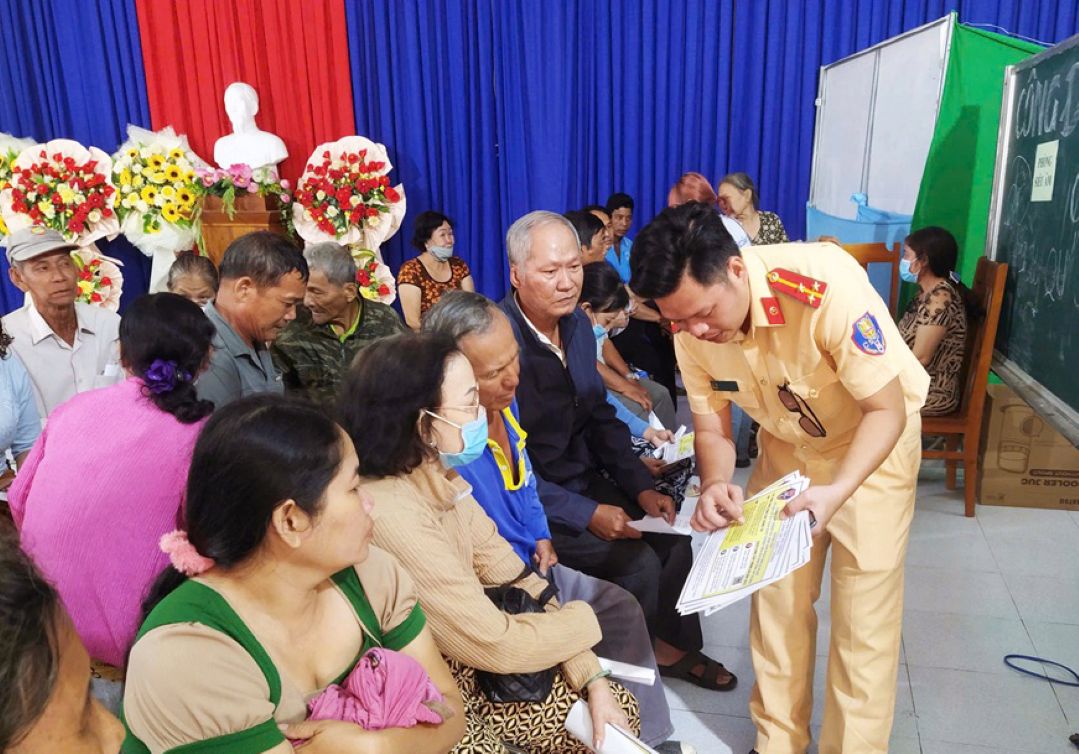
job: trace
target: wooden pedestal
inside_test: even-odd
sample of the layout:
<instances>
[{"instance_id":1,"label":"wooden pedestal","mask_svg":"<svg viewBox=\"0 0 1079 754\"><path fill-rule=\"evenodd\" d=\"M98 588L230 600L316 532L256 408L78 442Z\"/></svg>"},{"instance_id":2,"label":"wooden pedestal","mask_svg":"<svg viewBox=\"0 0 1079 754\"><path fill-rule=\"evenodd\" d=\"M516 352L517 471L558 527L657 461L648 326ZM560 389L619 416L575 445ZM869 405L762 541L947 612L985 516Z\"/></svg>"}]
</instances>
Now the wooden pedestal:
<instances>
[{"instance_id":1,"label":"wooden pedestal","mask_svg":"<svg viewBox=\"0 0 1079 754\"><path fill-rule=\"evenodd\" d=\"M277 197L273 196L266 197L252 194L244 194L237 197L234 204L234 213L231 219L225 210L221 198L214 196L205 197L201 218L202 236L206 253L215 266L219 266L226 249L233 240L252 231L269 230L283 236L287 234L280 215L281 205Z\"/></svg>"}]
</instances>

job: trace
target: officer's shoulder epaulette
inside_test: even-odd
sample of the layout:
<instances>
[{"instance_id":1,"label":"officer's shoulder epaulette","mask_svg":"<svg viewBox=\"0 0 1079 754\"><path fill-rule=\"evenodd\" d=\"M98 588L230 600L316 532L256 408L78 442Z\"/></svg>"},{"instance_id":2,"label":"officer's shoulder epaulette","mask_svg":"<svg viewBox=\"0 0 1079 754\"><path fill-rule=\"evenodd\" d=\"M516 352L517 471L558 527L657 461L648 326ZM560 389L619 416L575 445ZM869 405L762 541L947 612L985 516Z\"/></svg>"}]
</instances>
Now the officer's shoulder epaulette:
<instances>
[{"instance_id":1,"label":"officer's shoulder epaulette","mask_svg":"<svg viewBox=\"0 0 1079 754\"><path fill-rule=\"evenodd\" d=\"M771 289L797 300L813 308L818 308L828 287L825 282L781 268L772 268L767 274L768 283Z\"/></svg>"}]
</instances>

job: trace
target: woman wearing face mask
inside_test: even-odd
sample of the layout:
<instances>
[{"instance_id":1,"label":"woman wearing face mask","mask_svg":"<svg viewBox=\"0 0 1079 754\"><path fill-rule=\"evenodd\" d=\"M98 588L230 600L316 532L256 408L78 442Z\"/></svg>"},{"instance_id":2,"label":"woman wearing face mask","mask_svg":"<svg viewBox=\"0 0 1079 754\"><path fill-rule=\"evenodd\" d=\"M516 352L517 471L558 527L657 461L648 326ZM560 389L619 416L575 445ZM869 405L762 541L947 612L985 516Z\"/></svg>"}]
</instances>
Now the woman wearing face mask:
<instances>
[{"instance_id":1,"label":"woman wearing face mask","mask_svg":"<svg viewBox=\"0 0 1079 754\"><path fill-rule=\"evenodd\" d=\"M414 330L419 330L423 316L439 299L445 291L457 289L468 291L476 290L467 264L454 254L454 230L452 220L437 211L425 211L416 218L411 244L421 252L401 266L397 279L398 291L406 324Z\"/></svg>"},{"instance_id":2,"label":"woman wearing face mask","mask_svg":"<svg viewBox=\"0 0 1079 754\"><path fill-rule=\"evenodd\" d=\"M943 415L958 410L961 397L960 379L969 318L980 314L978 304L970 290L963 285L955 271L958 254L957 242L951 233L940 227L931 226L916 231L905 238L903 256L900 261L900 275L903 281L918 284L918 295L913 298L898 324L901 336L931 376L931 382L927 399L922 411L922 415Z\"/></svg>"},{"instance_id":3,"label":"woman wearing face mask","mask_svg":"<svg viewBox=\"0 0 1079 754\"><path fill-rule=\"evenodd\" d=\"M587 698L597 740L602 738L605 723L638 729L636 702L623 688L608 681L591 649L602 638L594 612L585 602L546 601L544 612L509 614L485 595L485 589L512 583L542 601L551 585L527 567L472 496L470 487L454 469L478 459L487 446L487 420L470 363L445 334L403 334L371 344L350 370L338 394L338 420L355 441L365 488L374 498L375 543L396 557L411 575L440 651L448 658L465 700L468 729L456 752L502 752L502 741L531 752L584 752L588 750L567 735L563 725L568 710L580 695ZM537 672L557 667L553 688L542 702L491 703L478 687L475 671L503 674Z\"/></svg>"},{"instance_id":4,"label":"woman wearing face mask","mask_svg":"<svg viewBox=\"0 0 1079 754\"><path fill-rule=\"evenodd\" d=\"M678 506L684 498L689 478L695 473L692 466L678 466L664 472L663 464L651 454L654 449L674 438L671 429L677 420L665 388L646 378L634 377L633 384L642 385L655 400L652 413L665 425L662 430L649 425L649 413L631 399L621 394L607 382L608 374L620 377L616 360L625 365L610 339L629 323L629 296L616 270L606 262L585 265L580 301L580 306L592 322L594 335L597 341L597 367L607 386L607 402L614 407L617 417L628 426L632 438L634 450L657 479L656 489L672 497Z\"/></svg>"}]
</instances>

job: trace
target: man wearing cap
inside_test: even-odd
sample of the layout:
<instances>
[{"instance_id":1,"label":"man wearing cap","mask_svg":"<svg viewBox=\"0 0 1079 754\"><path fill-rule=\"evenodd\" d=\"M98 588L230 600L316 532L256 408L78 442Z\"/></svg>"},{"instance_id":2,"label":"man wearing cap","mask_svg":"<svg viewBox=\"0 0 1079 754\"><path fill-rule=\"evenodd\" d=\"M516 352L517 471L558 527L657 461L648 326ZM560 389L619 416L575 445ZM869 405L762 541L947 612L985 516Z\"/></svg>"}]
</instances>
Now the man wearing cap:
<instances>
[{"instance_id":1,"label":"man wearing cap","mask_svg":"<svg viewBox=\"0 0 1079 754\"><path fill-rule=\"evenodd\" d=\"M749 706L757 730L756 749L760 754L803 754L809 747L817 620L814 604L820 594L826 556L831 549L831 633L820 754L883 754L887 752L894 711L902 616L903 568L921 453L920 412L930 382L927 373L904 343L885 305L853 258L833 244L785 244L738 249L713 208L696 202L665 210L638 235L633 246L631 287L641 296L655 300L662 314L681 328L674 345L694 419L696 456L703 489L691 523L699 530L716 530L742 519L743 490L730 482L735 460L730 403L735 402L760 424L760 458L746 491L752 494L796 469L808 476L812 485L787 505L784 516L808 509L814 540L811 563L753 595L750 625L751 654L757 682Z\"/></svg>"},{"instance_id":2,"label":"man wearing cap","mask_svg":"<svg viewBox=\"0 0 1079 754\"><path fill-rule=\"evenodd\" d=\"M123 377L119 362L118 333L120 318L117 314L97 306L77 302L77 272L69 251L79 247L66 241L58 231L37 226L13 232L6 241L10 280L29 297L23 307L3 317L3 327L13 339L11 347L23 362L31 379L39 414L44 418L57 406L76 394L115 383Z\"/></svg>"}]
</instances>

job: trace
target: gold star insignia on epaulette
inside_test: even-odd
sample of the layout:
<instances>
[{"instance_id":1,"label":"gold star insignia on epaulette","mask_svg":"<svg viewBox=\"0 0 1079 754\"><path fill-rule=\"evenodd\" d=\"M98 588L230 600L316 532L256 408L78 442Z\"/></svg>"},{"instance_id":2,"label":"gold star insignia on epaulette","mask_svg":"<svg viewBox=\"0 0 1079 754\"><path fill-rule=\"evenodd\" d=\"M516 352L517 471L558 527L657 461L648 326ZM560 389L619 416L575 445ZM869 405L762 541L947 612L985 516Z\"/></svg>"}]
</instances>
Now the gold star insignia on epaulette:
<instances>
[{"instance_id":1,"label":"gold star insignia on epaulette","mask_svg":"<svg viewBox=\"0 0 1079 754\"><path fill-rule=\"evenodd\" d=\"M827 287L827 283L781 268L776 268L768 271L767 278L770 288L775 291L786 295L814 308L819 308Z\"/></svg>"}]
</instances>

